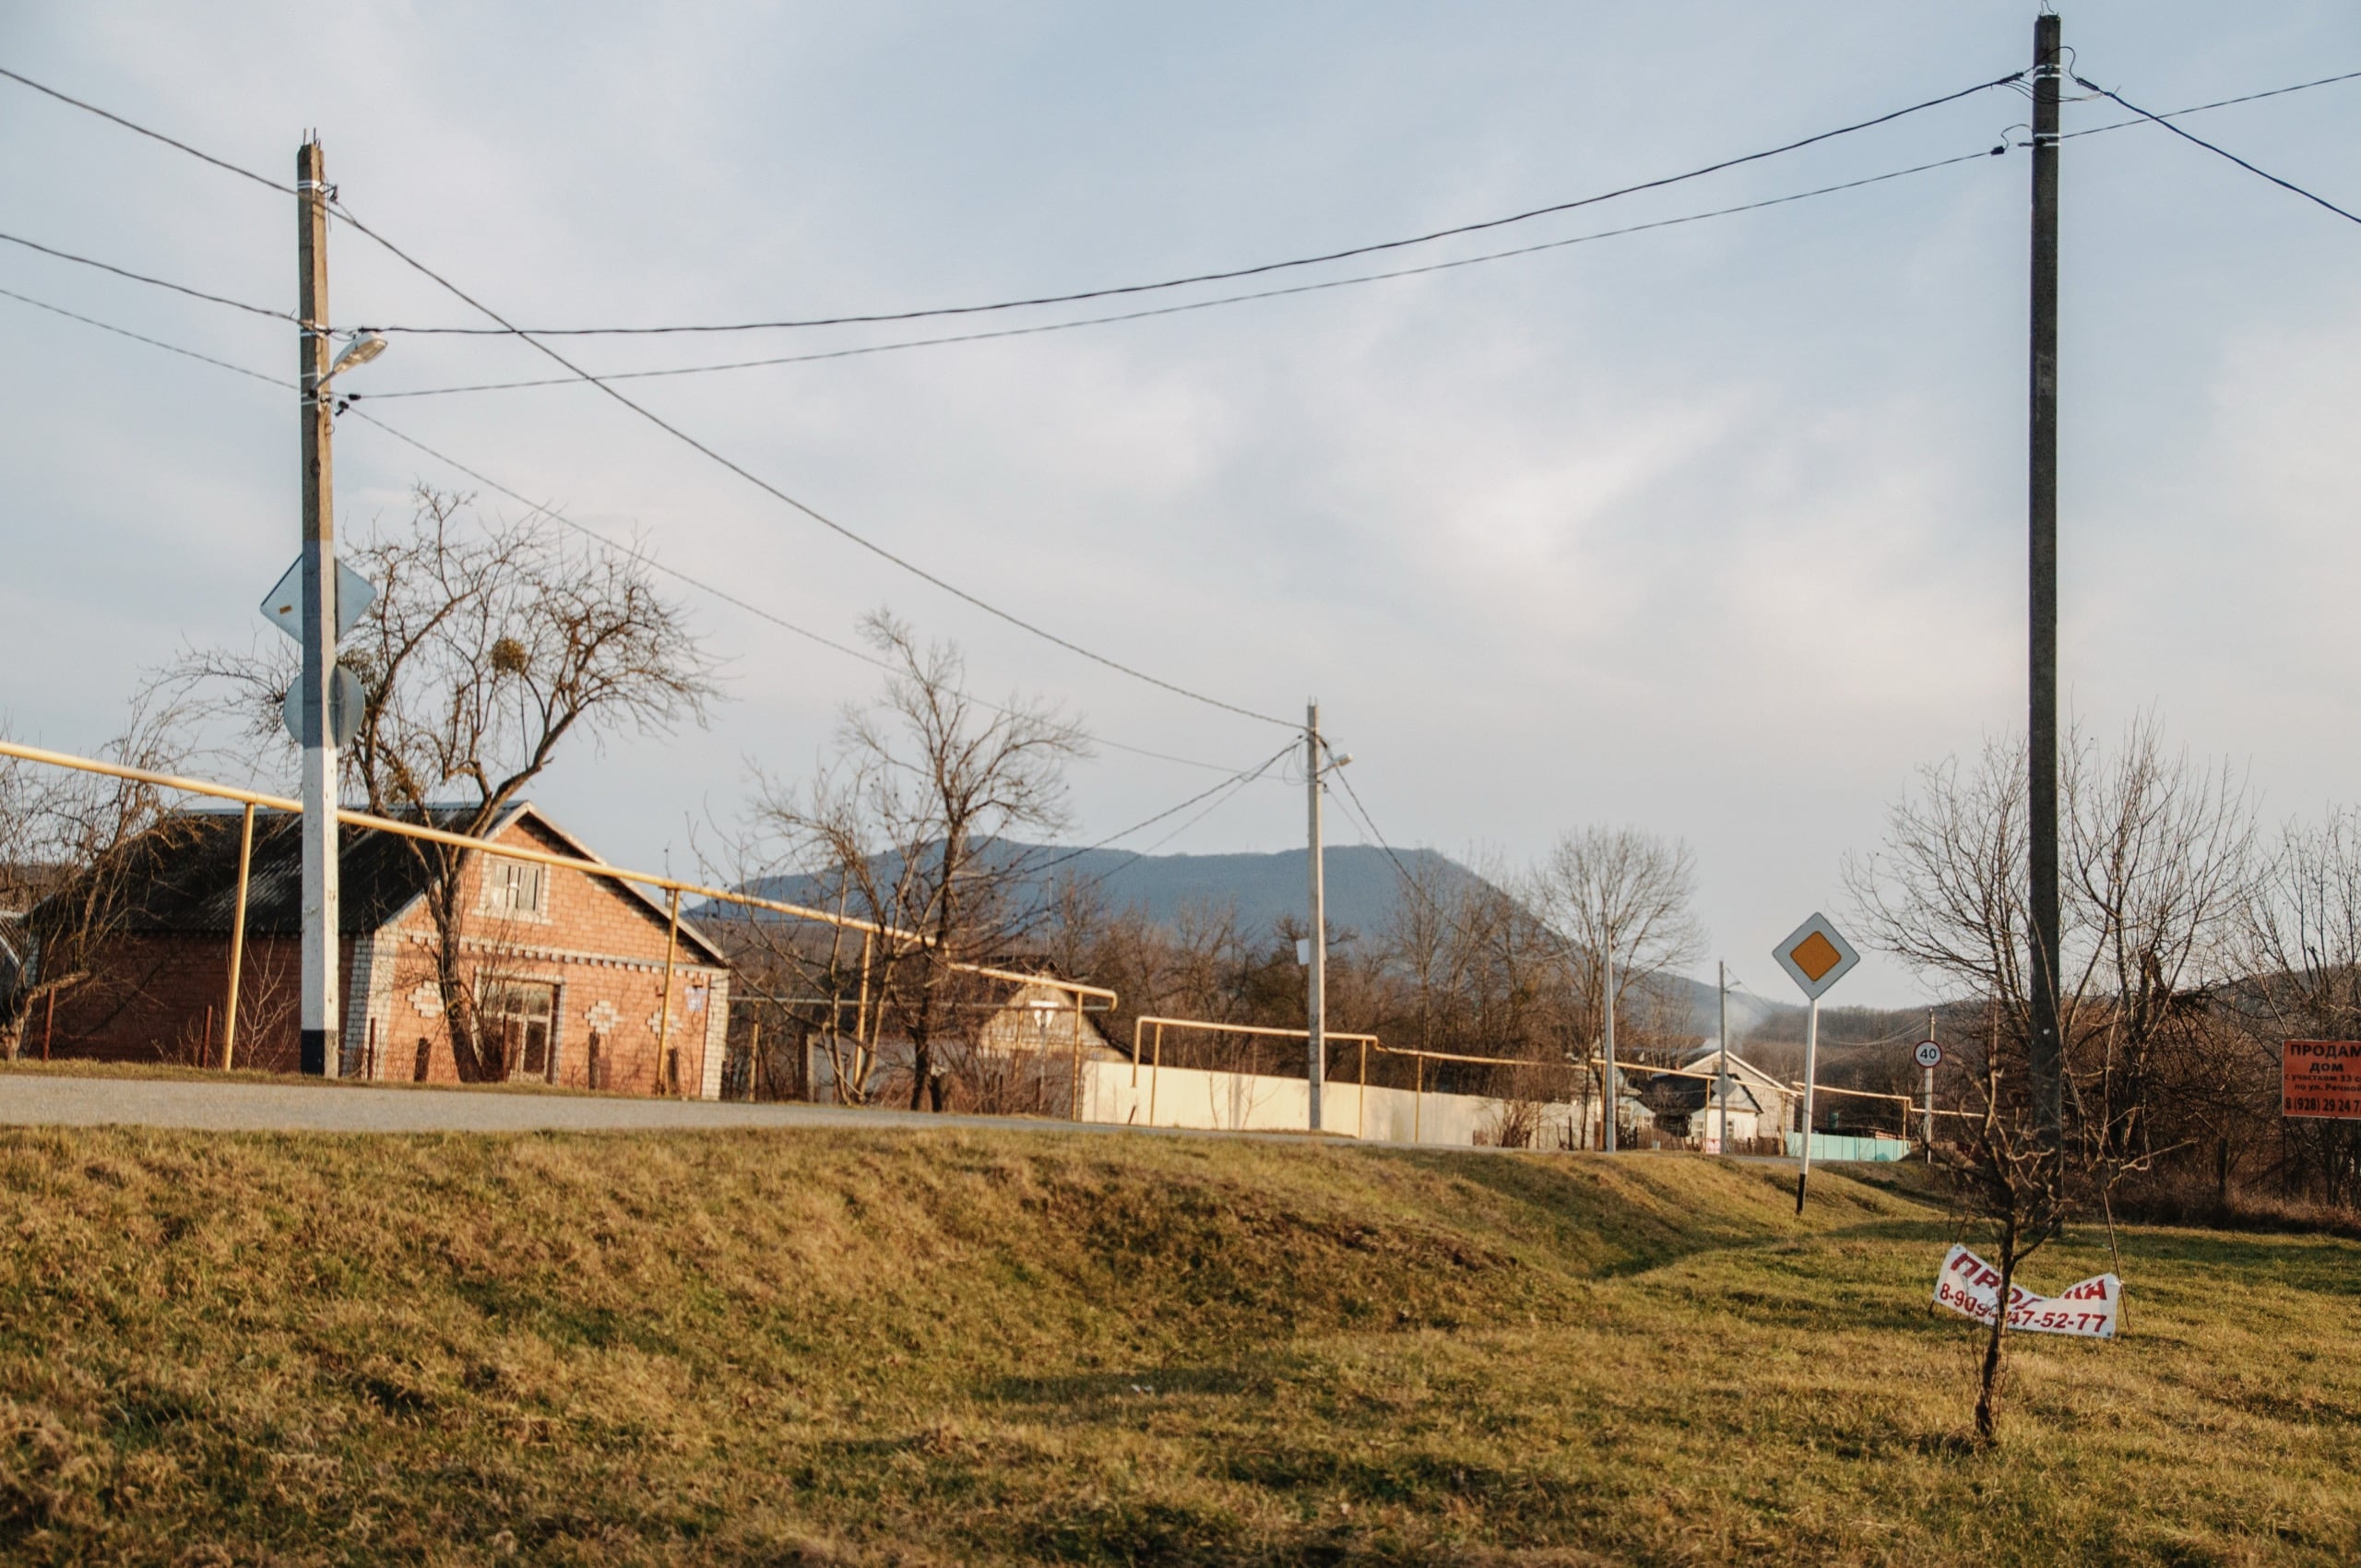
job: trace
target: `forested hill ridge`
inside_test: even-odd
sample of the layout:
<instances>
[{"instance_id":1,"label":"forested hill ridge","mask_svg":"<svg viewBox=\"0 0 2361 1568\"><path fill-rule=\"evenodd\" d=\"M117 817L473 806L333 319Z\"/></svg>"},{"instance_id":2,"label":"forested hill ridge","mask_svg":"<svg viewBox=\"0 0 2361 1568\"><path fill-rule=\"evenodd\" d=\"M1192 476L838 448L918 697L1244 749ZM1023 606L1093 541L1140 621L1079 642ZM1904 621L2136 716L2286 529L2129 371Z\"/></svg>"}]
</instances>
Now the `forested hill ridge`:
<instances>
[{"instance_id":1,"label":"forested hill ridge","mask_svg":"<svg viewBox=\"0 0 2361 1568\"><path fill-rule=\"evenodd\" d=\"M1268 935L1289 919L1300 927L1307 913L1307 852L1302 849L1261 853L1145 855L1115 849L1066 849L1004 841L992 845L991 859L1038 869L1028 875L1034 896L1047 902L1056 884L1068 882L1094 888L1103 907L1111 911L1135 909L1159 923L1171 923L1192 907L1209 911L1231 907L1240 930ZM1402 875L1382 849L1368 846L1330 846L1324 855L1326 915L1332 932L1373 943L1384 940L1406 893ZM833 897L833 888L813 875L786 875L747 882L742 891L790 902L821 903ZM1409 849L1397 852L1411 875L1433 876L1442 888L1480 880L1475 873L1437 850Z\"/></svg>"}]
</instances>

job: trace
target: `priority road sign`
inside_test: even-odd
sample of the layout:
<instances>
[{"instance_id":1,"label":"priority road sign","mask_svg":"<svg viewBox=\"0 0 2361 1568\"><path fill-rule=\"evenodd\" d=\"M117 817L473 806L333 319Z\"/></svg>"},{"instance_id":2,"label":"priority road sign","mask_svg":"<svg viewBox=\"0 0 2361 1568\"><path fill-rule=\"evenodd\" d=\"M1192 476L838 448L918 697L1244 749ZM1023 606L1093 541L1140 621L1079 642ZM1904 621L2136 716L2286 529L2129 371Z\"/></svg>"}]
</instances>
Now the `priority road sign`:
<instances>
[{"instance_id":1,"label":"priority road sign","mask_svg":"<svg viewBox=\"0 0 2361 1568\"><path fill-rule=\"evenodd\" d=\"M1858 955L1823 914L1815 913L1777 946L1774 956L1809 999L1815 1001L1859 962Z\"/></svg>"},{"instance_id":2,"label":"priority road sign","mask_svg":"<svg viewBox=\"0 0 2361 1568\"><path fill-rule=\"evenodd\" d=\"M1808 998L1802 1110L1797 1147L1797 1214L1803 1214L1815 1131L1815 1099L1818 1020L1820 997L1858 962L1858 955L1823 914L1815 913L1774 948L1774 956Z\"/></svg>"},{"instance_id":3,"label":"priority road sign","mask_svg":"<svg viewBox=\"0 0 2361 1568\"><path fill-rule=\"evenodd\" d=\"M286 572L259 607L264 617L300 643L302 636L302 562L300 557ZM374 589L369 582L340 561L337 562L337 638L339 642L374 602Z\"/></svg>"}]
</instances>

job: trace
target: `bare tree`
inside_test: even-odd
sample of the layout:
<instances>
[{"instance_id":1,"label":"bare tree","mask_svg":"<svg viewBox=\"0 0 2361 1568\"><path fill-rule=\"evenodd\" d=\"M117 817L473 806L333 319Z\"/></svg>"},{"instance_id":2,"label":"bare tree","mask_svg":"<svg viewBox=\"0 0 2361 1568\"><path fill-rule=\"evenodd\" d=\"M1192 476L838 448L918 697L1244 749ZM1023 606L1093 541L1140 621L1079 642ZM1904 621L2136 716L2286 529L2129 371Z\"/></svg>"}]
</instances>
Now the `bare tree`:
<instances>
[{"instance_id":1,"label":"bare tree","mask_svg":"<svg viewBox=\"0 0 2361 1568\"><path fill-rule=\"evenodd\" d=\"M138 877L193 831L157 787L127 779L0 759L0 913L11 917L0 932L0 1053L12 1060L20 1052L27 1025L37 1011L80 989L136 984L138 979L108 963L110 944L134 912L126 893ZM152 684L135 701L123 731L100 750L100 759L150 772L180 772L188 757L186 717L167 688Z\"/></svg>"},{"instance_id":2,"label":"bare tree","mask_svg":"<svg viewBox=\"0 0 2361 1568\"><path fill-rule=\"evenodd\" d=\"M346 788L376 814L415 818L472 838L485 836L570 741L622 731L665 732L682 720L701 721L715 689L712 665L679 607L658 592L647 560L636 553L575 549L539 517L513 522L478 517L465 498L418 486L408 526L373 534L345 558L376 590L372 605L340 644L338 659L359 677L365 697L357 736L342 754ZM510 1067L504 1044L480 1028L473 974L461 956L470 914L464 890L473 850L405 838L424 873L436 938L434 976L459 1077L469 1082L503 1078ZM212 685L255 736L283 739L279 710L297 668L291 655L275 647L261 654L194 653L181 665L183 677Z\"/></svg>"},{"instance_id":3,"label":"bare tree","mask_svg":"<svg viewBox=\"0 0 2361 1568\"><path fill-rule=\"evenodd\" d=\"M2247 1120L2275 1130L2283 1142L2280 1177L2283 1187L2351 1207L2361 1204L2361 1127L2347 1122L2277 1118L2276 1050L2287 1039L2352 1039L2361 1034L2361 810L2332 808L2318 826L2284 826L2259 878L2248 915L2240 969L2245 979L2230 1001L2245 1043ZM2218 1184L2225 1195L2232 1158L2230 1117L2216 1128Z\"/></svg>"},{"instance_id":4,"label":"bare tree","mask_svg":"<svg viewBox=\"0 0 2361 1568\"><path fill-rule=\"evenodd\" d=\"M1591 827L1565 833L1535 873L1532 895L1535 905L1570 947L1575 1029L1584 1042L1596 1037L1610 1004L1620 1026L1627 1004L1645 995L1650 981L1703 952L1703 933L1692 912L1695 871L1693 855L1685 843L1632 828ZM1614 995L1608 996L1610 957Z\"/></svg>"},{"instance_id":5,"label":"bare tree","mask_svg":"<svg viewBox=\"0 0 2361 1568\"><path fill-rule=\"evenodd\" d=\"M869 707L848 708L840 720L836 754L804 788L758 780L756 826L780 845L786 865L844 891L854 914L908 935L879 941L871 959L879 1017L890 1017L910 1044L910 1105L944 1106L938 1055L958 1010L979 1001L973 983L951 965L1005 959L1044 915L1028 890L1040 853L1016 845L1012 834L1053 835L1067 826L1064 768L1088 754L1085 732L1053 707L1018 699L991 707L967 695L964 659L952 644L921 645L906 624L881 610L863 618L863 637L893 666L884 695ZM861 1063L835 1059L841 1093L864 1093L867 1078L840 1075Z\"/></svg>"},{"instance_id":6,"label":"bare tree","mask_svg":"<svg viewBox=\"0 0 2361 1568\"><path fill-rule=\"evenodd\" d=\"M1969 1084L1970 1103L1960 1133L1935 1151L1956 1207L1965 1217L1990 1224L1999 1274L1998 1304L1977 1367L1974 1418L1979 1440L1988 1444L1999 1442L1999 1408L2012 1288L2023 1264L2062 1233L2066 1223L2096 1208L2106 1217L2111 1246L2114 1234L2112 1195L2128 1177L2147 1170L2165 1149L2130 1154L2104 1135L2070 1135L2062 1150L2049 1147L2035 1116L2026 1036L2017 1021L1994 1000L1986 1008L1986 1039L1966 1051L1957 1076Z\"/></svg>"},{"instance_id":7,"label":"bare tree","mask_svg":"<svg viewBox=\"0 0 2361 1568\"><path fill-rule=\"evenodd\" d=\"M2159 1106L2158 1057L2193 1016L2190 1001L2233 970L2253 885L2254 814L2245 788L2231 772L2166 753L2153 719L2142 717L2110 757L2082 733L2070 735L2060 783L2064 821L2059 1008L2070 1078L2084 1133L2124 1153L2153 1146L2145 1123ZM1997 1002L2015 1033L2029 1028L2030 998L2023 753L2019 742L1989 742L1972 770L1953 760L1920 769L1918 789L1892 806L1882 849L1846 864L1845 880L1869 939L1932 980Z\"/></svg>"},{"instance_id":8,"label":"bare tree","mask_svg":"<svg viewBox=\"0 0 2361 1568\"><path fill-rule=\"evenodd\" d=\"M1379 956L1392 989L1379 1028L1393 1039L1409 1039L1425 1051L1502 1060L1498 1069L1461 1062L1449 1070L1470 1088L1508 1101L1498 1136L1529 1141L1546 1103L1568 1091L1568 1071L1560 1064L1578 1051L1581 1041L1573 1026L1568 944L1510 888L1517 878L1495 858L1478 855L1473 875L1439 859L1421 860L1410 871Z\"/></svg>"},{"instance_id":9,"label":"bare tree","mask_svg":"<svg viewBox=\"0 0 2361 1568\"><path fill-rule=\"evenodd\" d=\"M1987 1009L1987 1039L1963 1075L1978 1100L1938 1149L1962 1212L1995 1227L2003 1312L1992 1326L1978 1374L1978 1435L1993 1440L2009 1289L2020 1263L2094 1204L2106 1208L2118 1182L2186 1146L2187 1092L2219 1058L2220 1032L2206 1028L2208 992L2231 979L2240 957L2237 940L2251 906L2253 824L2248 794L2233 774L2165 753L2154 720L2142 717L2110 757L2082 734L2070 735L2060 782L2066 841L2063 847L2059 1015L2065 1036L2065 1133L2062 1147L2048 1147L2035 1125L2029 1057L2031 1015L2023 751L2015 741L1988 743L1972 770L1952 761L1921 769L1917 790L1892 807L1882 849L1846 866L1846 883L1869 939L1938 982L1964 991Z\"/></svg>"}]
</instances>

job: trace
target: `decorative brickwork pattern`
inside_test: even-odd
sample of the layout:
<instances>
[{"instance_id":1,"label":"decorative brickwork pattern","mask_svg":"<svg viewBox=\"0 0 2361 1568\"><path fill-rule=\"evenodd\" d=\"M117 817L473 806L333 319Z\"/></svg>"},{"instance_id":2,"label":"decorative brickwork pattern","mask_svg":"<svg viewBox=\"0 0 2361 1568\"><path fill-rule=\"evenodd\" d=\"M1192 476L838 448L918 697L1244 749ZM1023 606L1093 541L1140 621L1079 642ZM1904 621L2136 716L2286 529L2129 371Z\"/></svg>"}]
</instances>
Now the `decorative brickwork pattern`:
<instances>
[{"instance_id":1,"label":"decorative brickwork pattern","mask_svg":"<svg viewBox=\"0 0 2361 1568\"><path fill-rule=\"evenodd\" d=\"M673 1093L718 1097L730 977L718 954L684 925L675 957L671 1025L662 1024L667 918L662 908L619 884L552 868L540 910L531 919L470 914L460 942L461 970L480 996L492 981L531 982L556 989L546 1077L556 1084L639 1094ZM50 1047L53 1055L219 1065L228 958L227 935L175 933L125 935L110 946L100 980L71 993L58 1004ZM412 900L374 931L349 935L343 944L347 1005L342 1067L356 1075L385 1081L457 1081L436 977L434 929L423 901ZM298 943L290 937L250 934L245 950L236 1065L292 1072L298 1061L296 1013ZM579 857L586 850L526 807L490 840ZM481 910L483 856L469 866L461 908ZM26 1043L37 1052L42 1041L38 1026Z\"/></svg>"}]
</instances>

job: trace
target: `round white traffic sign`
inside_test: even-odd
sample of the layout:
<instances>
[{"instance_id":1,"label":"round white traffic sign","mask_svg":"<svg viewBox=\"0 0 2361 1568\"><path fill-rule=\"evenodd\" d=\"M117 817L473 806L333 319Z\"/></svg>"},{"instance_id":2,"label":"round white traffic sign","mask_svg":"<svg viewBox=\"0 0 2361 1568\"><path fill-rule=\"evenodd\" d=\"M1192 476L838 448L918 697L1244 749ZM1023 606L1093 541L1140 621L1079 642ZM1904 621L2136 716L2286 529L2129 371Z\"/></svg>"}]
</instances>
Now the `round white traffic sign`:
<instances>
[{"instance_id":1,"label":"round white traffic sign","mask_svg":"<svg viewBox=\"0 0 2361 1568\"><path fill-rule=\"evenodd\" d=\"M1918 1043L1914 1051L1914 1057L1917 1064L1924 1068L1931 1069L1940 1064L1943 1056L1942 1049L1938 1042L1930 1039Z\"/></svg>"}]
</instances>

